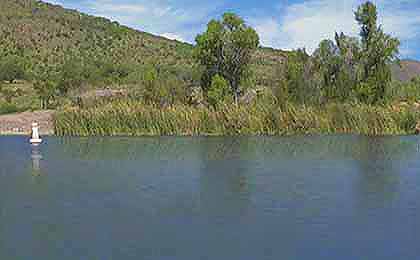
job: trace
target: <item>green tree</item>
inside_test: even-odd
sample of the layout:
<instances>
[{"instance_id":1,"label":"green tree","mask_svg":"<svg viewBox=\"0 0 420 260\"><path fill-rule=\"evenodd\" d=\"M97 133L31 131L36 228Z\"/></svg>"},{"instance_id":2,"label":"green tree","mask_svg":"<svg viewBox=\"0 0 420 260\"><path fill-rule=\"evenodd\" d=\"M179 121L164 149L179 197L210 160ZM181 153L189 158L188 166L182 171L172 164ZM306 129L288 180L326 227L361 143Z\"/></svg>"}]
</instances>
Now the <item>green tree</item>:
<instances>
[{"instance_id":1,"label":"green tree","mask_svg":"<svg viewBox=\"0 0 420 260\"><path fill-rule=\"evenodd\" d=\"M293 102L304 104L317 104L320 102L321 94L321 86L319 76L316 66L314 66L313 58L307 54L305 49L299 49L289 55L285 65L284 73L285 72L284 82L277 87L281 88L275 94L278 101L281 100L278 93L288 97Z\"/></svg>"},{"instance_id":2,"label":"green tree","mask_svg":"<svg viewBox=\"0 0 420 260\"><path fill-rule=\"evenodd\" d=\"M9 55L0 60L0 81L7 81L11 83L18 79L24 79L25 74L24 65L22 60L20 57L13 55Z\"/></svg>"},{"instance_id":3,"label":"green tree","mask_svg":"<svg viewBox=\"0 0 420 260\"><path fill-rule=\"evenodd\" d=\"M38 80L34 82L34 88L41 101L41 107L42 109L46 109L50 108L51 102L51 101L55 99L58 93L57 90L57 83L50 79L45 79L41 80Z\"/></svg>"},{"instance_id":4,"label":"green tree","mask_svg":"<svg viewBox=\"0 0 420 260\"><path fill-rule=\"evenodd\" d=\"M398 39L394 38L383 32L382 27L377 24L378 15L376 6L372 2L368 1L361 5L360 5L355 13L355 17L361 28L360 32L362 47L362 56L361 63L363 73L360 86L362 102L363 101L370 103L376 103L384 99L386 89L392 79L391 69L390 64L398 60L399 48L400 43Z\"/></svg>"},{"instance_id":5,"label":"green tree","mask_svg":"<svg viewBox=\"0 0 420 260\"><path fill-rule=\"evenodd\" d=\"M338 48L333 41L329 40L323 40L320 44L318 48L313 55L315 64L321 76L321 88L323 89L324 93L327 98L335 98L339 96L337 85L338 76L340 72L341 68L341 62Z\"/></svg>"},{"instance_id":6,"label":"green tree","mask_svg":"<svg viewBox=\"0 0 420 260\"><path fill-rule=\"evenodd\" d=\"M58 82L60 77L59 73L55 72L53 68L49 66L42 67L41 71L38 71L36 76L33 81L33 87L40 100L41 104L41 109L46 109L51 108L51 103L60 93Z\"/></svg>"},{"instance_id":7,"label":"green tree","mask_svg":"<svg viewBox=\"0 0 420 260\"><path fill-rule=\"evenodd\" d=\"M313 54L313 62L316 68L316 73L319 73L321 80L321 88L323 92L323 96L327 99L337 99L343 101L349 98L354 90L359 78L358 75L360 59L360 46L359 42L356 38L348 37L342 33L340 34L336 33L335 38L335 42L331 40L323 40Z\"/></svg>"},{"instance_id":8,"label":"green tree","mask_svg":"<svg viewBox=\"0 0 420 260\"><path fill-rule=\"evenodd\" d=\"M61 66L60 71L59 78L57 82L57 89L61 95L65 95L72 90L79 89L86 78L84 73L86 73L84 63L78 58L73 57L69 59Z\"/></svg>"},{"instance_id":9,"label":"green tree","mask_svg":"<svg viewBox=\"0 0 420 260\"><path fill-rule=\"evenodd\" d=\"M221 76L219 75L215 75L212 80L211 86L210 87L207 93L207 97L208 103L214 107L216 107L221 103L226 101L230 93L230 90L228 82Z\"/></svg>"},{"instance_id":10,"label":"green tree","mask_svg":"<svg viewBox=\"0 0 420 260\"><path fill-rule=\"evenodd\" d=\"M196 37L196 46L194 52L194 56L198 63L204 67L202 82L204 90L207 91L211 84L212 80L215 75L220 75L228 81L234 96L235 103L238 102L240 91L240 85L243 79L249 75L249 66L253 53L258 47L259 43L259 39L258 35L254 29L246 25L245 21L236 15L231 13L223 14L222 21L213 20L209 22L206 32Z\"/></svg>"}]
</instances>

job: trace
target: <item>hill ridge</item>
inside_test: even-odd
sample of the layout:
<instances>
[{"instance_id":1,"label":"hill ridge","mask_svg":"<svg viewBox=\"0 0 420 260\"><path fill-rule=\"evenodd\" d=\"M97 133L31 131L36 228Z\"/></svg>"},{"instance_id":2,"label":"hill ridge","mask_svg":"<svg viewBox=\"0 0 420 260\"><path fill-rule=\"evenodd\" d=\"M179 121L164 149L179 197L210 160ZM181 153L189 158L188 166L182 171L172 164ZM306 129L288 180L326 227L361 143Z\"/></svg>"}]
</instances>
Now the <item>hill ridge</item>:
<instances>
[{"instance_id":1,"label":"hill ridge","mask_svg":"<svg viewBox=\"0 0 420 260\"><path fill-rule=\"evenodd\" d=\"M2 0L0 7L0 57L15 52L31 62L26 68L32 72L40 71L40 67L47 65L53 67L62 65L68 56L77 56L92 63L96 66L109 67L110 72L129 68L133 70L143 71L145 66L158 65L183 80L192 80L192 74L194 63L191 56L193 45L181 42L128 27L106 18L95 16L47 2L32 0ZM262 46L257 52L253 63L258 85L269 86L275 84L278 77L278 65L284 62L290 52ZM402 68L394 67L393 72L395 78L406 81L420 74L420 62L411 60L402 60ZM129 77L138 77L133 74Z\"/></svg>"}]
</instances>

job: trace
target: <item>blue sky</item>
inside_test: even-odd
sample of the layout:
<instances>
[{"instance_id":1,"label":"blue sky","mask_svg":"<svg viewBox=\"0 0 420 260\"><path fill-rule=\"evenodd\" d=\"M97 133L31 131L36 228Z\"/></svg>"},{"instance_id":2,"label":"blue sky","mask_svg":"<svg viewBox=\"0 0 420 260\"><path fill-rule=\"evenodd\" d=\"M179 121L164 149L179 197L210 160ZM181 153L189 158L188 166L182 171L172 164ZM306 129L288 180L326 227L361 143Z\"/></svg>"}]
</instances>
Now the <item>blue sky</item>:
<instances>
[{"instance_id":1,"label":"blue sky","mask_svg":"<svg viewBox=\"0 0 420 260\"><path fill-rule=\"evenodd\" d=\"M335 31L344 32L355 37L358 33L358 26L354 21L353 12L363 0L221 0L45 0L49 2L58 4L94 15L106 17L137 29L179 40L193 42L196 34L203 31L208 21L213 18L219 18L225 11L232 11L240 15L259 32L262 45L287 50L305 47L310 53L315 49L320 40L333 37ZM379 20L385 31L401 39L401 58L420 59L420 0L374 0L379 9L380 15Z\"/></svg>"}]
</instances>

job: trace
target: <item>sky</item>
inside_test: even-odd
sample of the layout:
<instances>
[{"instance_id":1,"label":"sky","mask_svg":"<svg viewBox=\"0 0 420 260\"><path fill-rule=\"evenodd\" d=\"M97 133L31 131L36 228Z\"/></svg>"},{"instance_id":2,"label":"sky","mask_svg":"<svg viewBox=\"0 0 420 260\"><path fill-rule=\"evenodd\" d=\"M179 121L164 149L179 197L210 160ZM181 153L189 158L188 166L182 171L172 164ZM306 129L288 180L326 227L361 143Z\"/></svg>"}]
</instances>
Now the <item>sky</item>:
<instances>
[{"instance_id":1,"label":"sky","mask_svg":"<svg viewBox=\"0 0 420 260\"><path fill-rule=\"evenodd\" d=\"M48 2L61 5L68 8L75 9L92 15L105 17L136 29L178 40L193 43L196 35L204 31L208 22L212 19L218 19L225 12L233 12L244 18L246 22L257 30L263 46L290 50L300 48L306 48L309 53L313 52L322 39L334 39L334 32L343 32L352 36L357 36L359 29L354 19L354 11L363 0L225 0L45 0ZM400 52L402 58L408 58L420 60L420 11L420 0L371 0L378 6L379 16L379 23L386 32L400 39L401 43Z\"/></svg>"}]
</instances>

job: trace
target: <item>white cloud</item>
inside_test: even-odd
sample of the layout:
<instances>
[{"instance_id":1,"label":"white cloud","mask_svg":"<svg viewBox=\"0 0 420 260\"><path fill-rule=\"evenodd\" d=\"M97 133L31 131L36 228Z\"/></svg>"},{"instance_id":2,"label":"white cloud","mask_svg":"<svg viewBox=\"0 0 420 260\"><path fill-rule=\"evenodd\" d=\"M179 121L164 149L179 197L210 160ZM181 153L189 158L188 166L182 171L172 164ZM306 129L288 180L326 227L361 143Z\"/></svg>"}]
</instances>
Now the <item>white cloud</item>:
<instances>
[{"instance_id":1,"label":"white cloud","mask_svg":"<svg viewBox=\"0 0 420 260\"><path fill-rule=\"evenodd\" d=\"M265 18L267 19L256 20L252 20L251 22L255 28L261 39L261 44L265 46L276 46L282 34L282 29L280 25L275 19L271 18Z\"/></svg>"},{"instance_id":2,"label":"white cloud","mask_svg":"<svg viewBox=\"0 0 420 260\"><path fill-rule=\"evenodd\" d=\"M135 14L144 13L148 10L147 9L144 5L140 4L120 4L116 5L111 2L107 2L101 3L103 2L94 2L93 7L94 5L94 8L102 12L106 12L123 13L128 14L133 13Z\"/></svg>"},{"instance_id":3,"label":"white cloud","mask_svg":"<svg viewBox=\"0 0 420 260\"><path fill-rule=\"evenodd\" d=\"M341 1L331 0L310 0L301 3L291 4L285 7L281 15L277 15L280 19L258 17L251 19L252 26L253 24L260 35L263 45L285 49L293 49L305 47L310 53L314 50L322 39L332 39L335 32L342 32L354 36L358 34L358 26L354 19L354 11L361 2L358 0L345 0ZM386 32L398 37L403 41L402 54L412 52L404 45L404 41L412 40L420 36L419 32L420 24L419 8L415 6L415 2L405 1L377 0L376 2L379 8L379 20Z\"/></svg>"},{"instance_id":4,"label":"white cloud","mask_svg":"<svg viewBox=\"0 0 420 260\"><path fill-rule=\"evenodd\" d=\"M140 0L135 1L131 0L118 1L110 0L94 0L88 2L84 8L90 13L94 15L98 15L115 20L125 25L155 34L164 36L168 38L184 41L192 39L197 32L198 28L207 22L209 13L216 9L220 0L216 0L214 4L211 6L198 2L191 2L189 5L167 0L156 1Z\"/></svg>"},{"instance_id":5,"label":"white cloud","mask_svg":"<svg viewBox=\"0 0 420 260\"><path fill-rule=\"evenodd\" d=\"M172 40L178 40L176 41L186 42L186 40L181 36L177 34L173 33L164 33L162 34L161 35L161 36Z\"/></svg>"}]
</instances>

